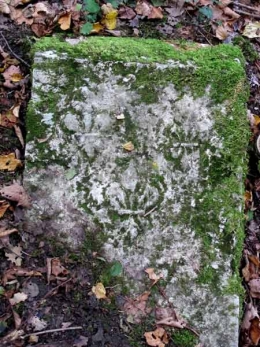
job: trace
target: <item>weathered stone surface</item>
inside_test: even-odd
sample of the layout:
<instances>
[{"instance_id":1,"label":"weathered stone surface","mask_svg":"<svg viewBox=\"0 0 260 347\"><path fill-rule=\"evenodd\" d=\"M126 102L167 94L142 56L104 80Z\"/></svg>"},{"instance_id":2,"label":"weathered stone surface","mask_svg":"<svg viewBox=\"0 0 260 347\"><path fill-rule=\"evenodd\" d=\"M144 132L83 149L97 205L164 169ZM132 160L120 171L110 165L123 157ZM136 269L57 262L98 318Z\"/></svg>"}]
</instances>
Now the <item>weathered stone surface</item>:
<instances>
[{"instance_id":1,"label":"weathered stone surface","mask_svg":"<svg viewBox=\"0 0 260 347\"><path fill-rule=\"evenodd\" d=\"M33 206L28 215L31 228L40 233L62 233L77 248L87 234L95 233L95 238L103 244L103 252L108 260L122 262L129 289L136 293L143 289L144 268L152 267L163 274L166 281L166 293L180 315L201 332L200 338L206 347L237 347L240 284L237 277L239 260L243 238L242 190L247 130L245 111L246 92L244 85L243 59L238 49L227 45L214 48L185 47L181 49L159 41L122 39L93 38L76 45L45 39L37 45L34 61L32 100L28 111L27 126L28 130L26 154L27 158L27 172L24 180L33 198ZM131 140L134 146L134 151L124 150L123 145Z\"/></svg>"}]
</instances>

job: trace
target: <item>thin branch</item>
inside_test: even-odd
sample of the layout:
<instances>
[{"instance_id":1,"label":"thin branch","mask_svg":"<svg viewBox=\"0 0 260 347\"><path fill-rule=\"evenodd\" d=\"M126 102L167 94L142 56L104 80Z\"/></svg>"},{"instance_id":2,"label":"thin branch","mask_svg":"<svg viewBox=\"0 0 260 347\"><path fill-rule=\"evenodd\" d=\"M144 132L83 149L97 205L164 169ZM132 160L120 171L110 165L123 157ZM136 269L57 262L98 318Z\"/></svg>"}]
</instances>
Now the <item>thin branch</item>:
<instances>
[{"instance_id":1,"label":"thin branch","mask_svg":"<svg viewBox=\"0 0 260 347\"><path fill-rule=\"evenodd\" d=\"M259 12L259 10L258 10L253 7L240 3L235 2L231 2L231 4L235 4L233 5L244 8L257 12Z\"/></svg>"},{"instance_id":2,"label":"thin branch","mask_svg":"<svg viewBox=\"0 0 260 347\"><path fill-rule=\"evenodd\" d=\"M23 339L24 339L32 335L35 335L36 336L49 333L58 332L70 330L81 330L84 328L80 326L75 326L77 327L69 327L65 328L53 329L42 331L34 333L33 331L33 333L22 336L20 337Z\"/></svg>"},{"instance_id":3,"label":"thin branch","mask_svg":"<svg viewBox=\"0 0 260 347\"><path fill-rule=\"evenodd\" d=\"M13 56L25 65L30 68L30 65L16 54L17 53L14 53L5 37L2 32L1 30L0 33L0 34L3 39L5 42L9 50Z\"/></svg>"},{"instance_id":4,"label":"thin branch","mask_svg":"<svg viewBox=\"0 0 260 347\"><path fill-rule=\"evenodd\" d=\"M258 15L247 12L240 10L237 9L236 12L239 14L246 15L250 17L254 17L255 18L260 19L260 14Z\"/></svg>"},{"instance_id":5,"label":"thin branch","mask_svg":"<svg viewBox=\"0 0 260 347\"><path fill-rule=\"evenodd\" d=\"M157 206L154 207L149 211L144 214L143 217L145 217L152 213L153 212L157 209Z\"/></svg>"}]
</instances>

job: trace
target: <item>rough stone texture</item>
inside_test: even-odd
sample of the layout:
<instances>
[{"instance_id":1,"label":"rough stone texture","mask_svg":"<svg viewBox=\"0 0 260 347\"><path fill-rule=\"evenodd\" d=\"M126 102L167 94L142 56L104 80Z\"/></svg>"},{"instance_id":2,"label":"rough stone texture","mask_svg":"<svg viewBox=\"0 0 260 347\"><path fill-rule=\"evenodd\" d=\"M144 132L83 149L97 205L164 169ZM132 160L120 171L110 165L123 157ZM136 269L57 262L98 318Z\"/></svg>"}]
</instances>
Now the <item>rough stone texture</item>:
<instances>
[{"instance_id":1,"label":"rough stone texture","mask_svg":"<svg viewBox=\"0 0 260 347\"><path fill-rule=\"evenodd\" d=\"M94 233L103 243L104 256L110 261L117 260L122 262L129 289L137 294L143 288L144 268L153 267L166 279L166 293L180 315L201 332L200 338L206 347L237 347L239 306L237 269L242 240L242 180L247 139L246 128L243 59L236 48L229 47L193 49L187 52L156 41L141 41L137 59L128 49L137 41L112 40L115 49L111 49L111 39L93 39L83 46L83 54L64 43L64 49L49 47L47 40L37 50L34 60L32 100L28 112L28 131L26 153L28 163L25 184L31 192L34 204L28 215L30 228L40 233L46 232L66 235L72 245L77 248L85 237L85 233ZM161 50L152 60L145 49L153 44L162 45ZM122 146L131 140L135 148L131 153L124 150ZM103 47L102 54L95 54ZM117 119L119 115L124 115L124 119Z\"/></svg>"}]
</instances>

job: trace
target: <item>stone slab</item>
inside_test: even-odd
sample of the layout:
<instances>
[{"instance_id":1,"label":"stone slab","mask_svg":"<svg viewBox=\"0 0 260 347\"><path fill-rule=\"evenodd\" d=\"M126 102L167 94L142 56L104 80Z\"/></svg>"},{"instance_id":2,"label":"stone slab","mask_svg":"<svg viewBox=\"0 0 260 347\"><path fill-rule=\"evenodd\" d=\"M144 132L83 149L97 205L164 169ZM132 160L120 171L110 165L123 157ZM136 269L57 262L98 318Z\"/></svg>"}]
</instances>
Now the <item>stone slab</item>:
<instances>
[{"instance_id":1,"label":"stone slab","mask_svg":"<svg viewBox=\"0 0 260 347\"><path fill-rule=\"evenodd\" d=\"M27 114L27 165L25 184L33 197L33 206L28 215L30 228L39 233L65 235L73 247L78 248L88 234L93 234L101 245L104 256L110 261L118 260L122 263L127 284L131 292L140 293L144 288L144 268L153 267L164 276L166 294L181 316L201 333L200 338L205 347L238 347L238 337L240 280L238 276L238 267L243 241L243 175L245 168L248 136L245 105L247 94L245 86L244 61L238 48L227 45L203 48L188 44L179 46L154 40L93 38L80 42L65 43L53 38L45 38L36 45L34 60L32 98ZM135 146L131 152L123 148L129 141Z\"/></svg>"}]
</instances>

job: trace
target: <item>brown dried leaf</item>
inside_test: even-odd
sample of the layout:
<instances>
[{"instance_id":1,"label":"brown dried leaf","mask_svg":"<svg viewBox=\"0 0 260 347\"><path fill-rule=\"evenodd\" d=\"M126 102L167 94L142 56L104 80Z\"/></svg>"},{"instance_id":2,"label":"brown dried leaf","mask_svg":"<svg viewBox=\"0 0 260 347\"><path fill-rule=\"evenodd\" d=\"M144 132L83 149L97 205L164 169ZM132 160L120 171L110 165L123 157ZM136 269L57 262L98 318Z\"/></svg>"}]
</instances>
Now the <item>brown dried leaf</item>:
<instances>
[{"instance_id":1,"label":"brown dried leaf","mask_svg":"<svg viewBox=\"0 0 260 347\"><path fill-rule=\"evenodd\" d=\"M51 273L55 276L63 275L64 276L68 274L69 272L61 263L59 259L60 258L53 258L51 261Z\"/></svg>"},{"instance_id":2,"label":"brown dried leaf","mask_svg":"<svg viewBox=\"0 0 260 347\"><path fill-rule=\"evenodd\" d=\"M124 305L124 309L129 319L130 316L132 320L132 323L140 323L143 317L145 317L150 311L150 310L147 306L147 301L149 297L150 293L151 292L145 292L133 300L133 298L126 298L126 302Z\"/></svg>"},{"instance_id":3,"label":"brown dried leaf","mask_svg":"<svg viewBox=\"0 0 260 347\"><path fill-rule=\"evenodd\" d=\"M241 329L245 330L249 330L251 323L252 319L259 316L258 315L257 308L252 305L254 304L250 303L245 305L245 312L241 326Z\"/></svg>"},{"instance_id":4,"label":"brown dried leaf","mask_svg":"<svg viewBox=\"0 0 260 347\"><path fill-rule=\"evenodd\" d=\"M134 18L136 15L135 11L130 7L126 6L122 6L118 11L118 17L121 19L126 19L130 20Z\"/></svg>"},{"instance_id":5,"label":"brown dried leaf","mask_svg":"<svg viewBox=\"0 0 260 347\"><path fill-rule=\"evenodd\" d=\"M250 293L253 298L260 298L260 279L253 279L249 281L248 284L250 288Z\"/></svg>"},{"instance_id":6,"label":"brown dried leaf","mask_svg":"<svg viewBox=\"0 0 260 347\"><path fill-rule=\"evenodd\" d=\"M2 280L4 287L8 281L11 280L15 279L17 275L18 276L24 277L27 276L31 277L34 276L42 276L42 274L40 272L36 271L32 271L28 269L24 268L16 267L12 267L14 268L9 269L6 271L5 272Z\"/></svg>"},{"instance_id":7,"label":"brown dried leaf","mask_svg":"<svg viewBox=\"0 0 260 347\"><path fill-rule=\"evenodd\" d=\"M240 18L240 15L234 11L229 8L230 7L226 7L223 9L223 13L228 16L231 17L232 20Z\"/></svg>"},{"instance_id":8,"label":"brown dried leaf","mask_svg":"<svg viewBox=\"0 0 260 347\"><path fill-rule=\"evenodd\" d=\"M30 199L28 195L25 191L24 188L17 183L12 184L1 189L0 190L0 195L9 200L14 201L18 203L18 206L29 207L30 207Z\"/></svg>"},{"instance_id":9,"label":"brown dried leaf","mask_svg":"<svg viewBox=\"0 0 260 347\"><path fill-rule=\"evenodd\" d=\"M3 74L2 74L5 80L5 81L4 85L8 87L8 88L12 87L13 83L18 82L22 79L23 79L23 75L22 74L19 66L11 65L8 69L7 68Z\"/></svg>"},{"instance_id":10,"label":"brown dried leaf","mask_svg":"<svg viewBox=\"0 0 260 347\"><path fill-rule=\"evenodd\" d=\"M223 8L224 8L229 5L232 1L233 0L220 0L219 4L218 2L218 7Z\"/></svg>"},{"instance_id":11,"label":"brown dried leaf","mask_svg":"<svg viewBox=\"0 0 260 347\"><path fill-rule=\"evenodd\" d=\"M146 16L148 17L150 13L153 6L152 6L145 1L140 0L142 1L137 1L137 4L135 9L136 13L142 16Z\"/></svg>"},{"instance_id":12,"label":"brown dried leaf","mask_svg":"<svg viewBox=\"0 0 260 347\"><path fill-rule=\"evenodd\" d=\"M13 125L16 135L18 138L20 142L22 147L24 148L25 144L21 129L19 125L15 124Z\"/></svg>"},{"instance_id":13,"label":"brown dried leaf","mask_svg":"<svg viewBox=\"0 0 260 347\"><path fill-rule=\"evenodd\" d=\"M22 163L21 160L17 159L16 160L15 153L11 153L7 155L4 155L0 156L0 170L14 171L18 168L22 167Z\"/></svg>"},{"instance_id":14,"label":"brown dried leaf","mask_svg":"<svg viewBox=\"0 0 260 347\"><path fill-rule=\"evenodd\" d=\"M260 340L260 330L259 317L256 317L252 319L251 324L249 331L249 336L254 345L257 346Z\"/></svg>"},{"instance_id":15,"label":"brown dried leaf","mask_svg":"<svg viewBox=\"0 0 260 347\"><path fill-rule=\"evenodd\" d=\"M146 337L146 342L149 346L156 347L165 347L165 345L169 343L169 339L167 333L163 328L160 327L155 330L151 332L148 332L144 333L145 339Z\"/></svg>"},{"instance_id":16,"label":"brown dried leaf","mask_svg":"<svg viewBox=\"0 0 260 347\"><path fill-rule=\"evenodd\" d=\"M148 19L162 19L163 17L163 13L161 7L152 7L150 12L148 16Z\"/></svg>"},{"instance_id":17,"label":"brown dried leaf","mask_svg":"<svg viewBox=\"0 0 260 347\"><path fill-rule=\"evenodd\" d=\"M6 1L4 0L0 0L0 12L5 14L9 14L10 13L10 9Z\"/></svg>"},{"instance_id":18,"label":"brown dried leaf","mask_svg":"<svg viewBox=\"0 0 260 347\"><path fill-rule=\"evenodd\" d=\"M11 110L10 110L5 113L1 114L0 115L0 126L2 126L8 128L12 128L18 121L17 117L13 114Z\"/></svg>"},{"instance_id":19,"label":"brown dried leaf","mask_svg":"<svg viewBox=\"0 0 260 347\"><path fill-rule=\"evenodd\" d=\"M11 252L5 252L5 255L8 259L10 261L16 265L17 266L21 266L22 262L22 247L20 246L12 246L10 247L9 247Z\"/></svg>"},{"instance_id":20,"label":"brown dried leaf","mask_svg":"<svg viewBox=\"0 0 260 347\"><path fill-rule=\"evenodd\" d=\"M187 323L180 317L177 314L174 309L175 308L169 307L164 308L160 307L156 307L155 311L156 319L157 319L156 324L163 325L171 326L172 327L181 328L181 329L185 327Z\"/></svg>"},{"instance_id":21,"label":"brown dried leaf","mask_svg":"<svg viewBox=\"0 0 260 347\"><path fill-rule=\"evenodd\" d=\"M245 258L246 260L246 264L244 268L242 269L242 273L243 277L247 283L249 281L251 277L250 270L250 265L247 257Z\"/></svg>"},{"instance_id":22,"label":"brown dried leaf","mask_svg":"<svg viewBox=\"0 0 260 347\"><path fill-rule=\"evenodd\" d=\"M216 30L216 37L220 40L222 41L226 39L228 36L229 35L227 29L222 26L219 26Z\"/></svg>"},{"instance_id":23,"label":"brown dried leaf","mask_svg":"<svg viewBox=\"0 0 260 347\"><path fill-rule=\"evenodd\" d=\"M20 325L21 327L22 320L17 312L12 309L13 316L15 324L15 328L18 329L19 329Z\"/></svg>"},{"instance_id":24,"label":"brown dried leaf","mask_svg":"<svg viewBox=\"0 0 260 347\"><path fill-rule=\"evenodd\" d=\"M162 278L164 277L160 274L161 275L156 275L154 272L154 268L148 268L144 271L148 274L150 280L151 279L153 281L153 285L157 283L157 282Z\"/></svg>"},{"instance_id":25,"label":"brown dried leaf","mask_svg":"<svg viewBox=\"0 0 260 347\"><path fill-rule=\"evenodd\" d=\"M0 203L0 218L2 218L7 210L10 206L10 205L7 201L3 200L1 200ZM0 232L0 237L2 237L1 234L3 232L3 230L2 232L0 228L1 233Z\"/></svg>"},{"instance_id":26,"label":"brown dried leaf","mask_svg":"<svg viewBox=\"0 0 260 347\"><path fill-rule=\"evenodd\" d=\"M68 13L66 14L61 17L60 18L58 22L60 24L60 28L63 30L68 30L70 28L71 24L71 13Z\"/></svg>"}]
</instances>

